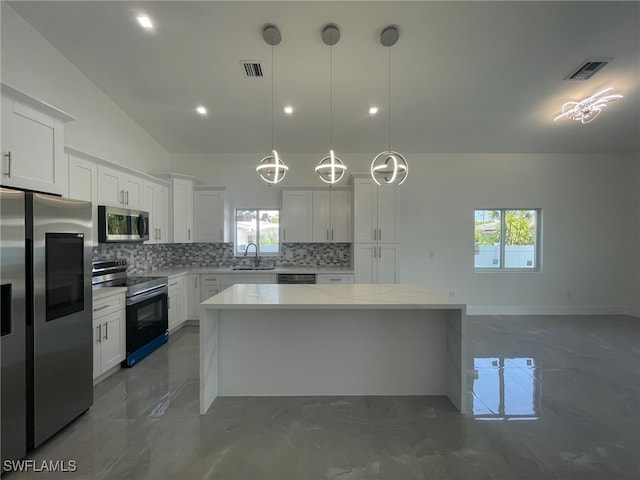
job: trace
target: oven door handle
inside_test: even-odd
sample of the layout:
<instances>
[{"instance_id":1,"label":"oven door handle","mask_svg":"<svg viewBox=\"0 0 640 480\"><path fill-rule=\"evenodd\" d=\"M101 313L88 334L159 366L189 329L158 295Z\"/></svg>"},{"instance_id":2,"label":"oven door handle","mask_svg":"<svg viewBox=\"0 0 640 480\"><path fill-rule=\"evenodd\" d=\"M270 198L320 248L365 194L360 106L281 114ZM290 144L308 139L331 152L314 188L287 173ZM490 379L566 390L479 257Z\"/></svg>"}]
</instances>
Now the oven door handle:
<instances>
[{"instance_id":1,"label":"oven door handle","mask_svg":"<svg viewBox=\"0 0 640 480\"><path fill-rule=\"evenodd\" d=\"M158 287L152 287L148 289L142 291L133 296L126 299L126 305L131 305L136 304L154 297L160 295L168 293L168 287L165 285Z\"/></svg>"}]
</instances>

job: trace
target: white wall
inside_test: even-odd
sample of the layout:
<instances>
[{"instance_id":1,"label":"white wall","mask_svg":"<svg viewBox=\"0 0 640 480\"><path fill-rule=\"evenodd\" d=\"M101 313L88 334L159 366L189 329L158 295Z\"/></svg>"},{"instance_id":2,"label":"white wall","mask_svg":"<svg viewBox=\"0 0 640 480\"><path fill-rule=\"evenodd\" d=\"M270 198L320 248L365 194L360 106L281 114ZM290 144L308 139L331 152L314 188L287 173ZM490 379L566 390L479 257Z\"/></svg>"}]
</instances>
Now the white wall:
<instances>
[{"instance_id":1,"label":"white wall","mask_svg":"<svg viewBox=\"0 0 640 480\"><path fill-rule=\"evenodd\" d=\"M634 308L633 315L640 317L640 154L638 154L636 160L636 169L637 173L636 175L637 181L636 186L636 190L638 209L635 216L636 228L636 238L635 240L637 265L636 286L636 297L634 305L633 303Z\"/></svg>"},{"instance_id":2,"label":"white wall","mask_svg":"<svg viewBox=\"0 0 640 480\"><path fill-rule=\"evenodd\" d=\"M65 144L99 157L122 164L141 171L167 170L170 156L150 135L143 130L57 50L50 44L3 1L1 7L1 81L29 95L52 105L74 116L77 120L65 125Z\"/></svg>"},{"instance_id":3,"label":"white wall","mask_svg":"<svg viewBox=\"0 0 640 480\"><path fill-rule=\"evenodd\" d=\"M444 292L455 291L455 296L473 306L471 312L533 313L572 312L606 312L621 313L638 304L638 249L640 206L637 155L529 155L409 154L410 176L401 189L400 221L402 242L400 273L402 282L427 284ZM543 268L541 272L513 273L474 273L473 268L473 209L490 207L521 208L543 208ZM281 187L268 187L256 176L255 166L260 159L254 155L172 155L173 171L195 175L210 184L226 186L233 207L259 205L280 206ZM285 155L291 171L282 186L310 185L322 186L312 169L322 155ZM373 154L341 156L352 172L367 172Z\"/></svg>"}]
</instances>

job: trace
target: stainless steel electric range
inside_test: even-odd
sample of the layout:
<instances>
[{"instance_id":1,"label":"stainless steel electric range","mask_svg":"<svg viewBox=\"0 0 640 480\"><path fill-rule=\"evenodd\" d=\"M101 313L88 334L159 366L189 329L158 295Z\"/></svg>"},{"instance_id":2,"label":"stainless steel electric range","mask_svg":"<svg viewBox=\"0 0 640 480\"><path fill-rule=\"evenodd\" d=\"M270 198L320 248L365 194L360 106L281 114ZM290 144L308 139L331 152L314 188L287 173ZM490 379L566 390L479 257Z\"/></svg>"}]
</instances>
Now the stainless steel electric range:
<instances>
[{"instance_id":1,"label":"stainless steel electric range","mask_svg":"<svg viewBox=\"0 0 640 480\"><path fill-rule=\"evenodd\" d=\"M168 277L128 276L126 272L129 263L124 259L94 261L92 265L92 284L94 289L105 287L123 286L127 288L126 293L126 357L121 365L129 368L168 341Z\"/></svg>"}]
</instances>

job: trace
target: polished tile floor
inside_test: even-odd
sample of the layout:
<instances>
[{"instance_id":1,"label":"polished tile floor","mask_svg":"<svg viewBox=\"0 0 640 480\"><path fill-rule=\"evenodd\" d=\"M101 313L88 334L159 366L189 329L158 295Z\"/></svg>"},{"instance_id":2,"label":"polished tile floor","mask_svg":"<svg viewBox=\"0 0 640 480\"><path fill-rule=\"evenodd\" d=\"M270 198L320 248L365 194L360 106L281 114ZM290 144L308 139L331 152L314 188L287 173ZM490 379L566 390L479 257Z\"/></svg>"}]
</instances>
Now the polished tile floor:
<instances>
[{"instance_id":1,"label":"polished tile floor","mask_svg":"<svg viewBox=\"0 0 640 480\"><path fill-rule=\"evenodd\" d=\"M466 348L473 407L469 415L460 415L445 397L304 397L218 398L206 417L198 414L198 328L185 327L171 337L170 342L132 369L122 370L95 387L92 409L28 457L38 462L49 460L76 461L76 473L11 473L6 478L222 479L226 480L291 479L508 479L552 479L599 480L640 479L640 320L623 316L501 317L468 317Z\"/></svg>"}]
</instances>

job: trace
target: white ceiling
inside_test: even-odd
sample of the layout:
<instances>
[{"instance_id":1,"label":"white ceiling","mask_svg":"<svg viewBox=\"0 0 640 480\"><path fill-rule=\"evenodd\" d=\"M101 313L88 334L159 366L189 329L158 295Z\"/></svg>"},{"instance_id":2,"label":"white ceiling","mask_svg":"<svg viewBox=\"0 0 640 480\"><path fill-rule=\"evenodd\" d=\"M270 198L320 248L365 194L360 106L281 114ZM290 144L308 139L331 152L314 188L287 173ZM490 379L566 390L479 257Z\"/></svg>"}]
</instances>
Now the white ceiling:
<instances>
[{"instance_id":1,"label":"white ceiling","mask_svg":"<svg viewBox=\"0 0 640 480\"><path fill-rule=\"evenodd\" d=\"M271 47L262 40L262 26L272 22L280 28L283 42L274 48L275 145L280 151L292 153L326 152L329 142L329 80L330 48L322 42L321 31L327 23L337 23L343 36L333 50L334 149L339 153L375 153L388 147L388 49L380 44L379 36L383 26L398 25L401 39L391 49L391 147L403 153L453 153L640 152L640 2L457 2L392 1L186 2L17 1L9 4L170 153L263 153L271 148ZM568 120L552 122L563 102L587 96L611 85L626 97L608 107L594 123L584 125ZM614 57L613 61L588 81L563 81L564 77L588 58ZM265 78L243 78L240 60L260 61L264 66ZM140 11L148 13L157 25L153 33L142 31L134 17ZM211 113L206 118L195 115L194 106L204 103ZM284 104L294 105L295 114L287 118L281 109ZM381 107L376 118L366 114L370 104Z\"/></svg>"}]
</instances>

